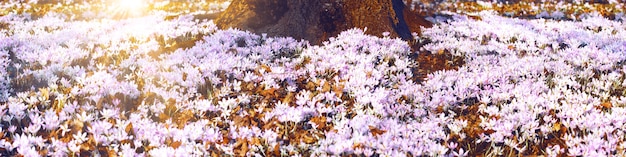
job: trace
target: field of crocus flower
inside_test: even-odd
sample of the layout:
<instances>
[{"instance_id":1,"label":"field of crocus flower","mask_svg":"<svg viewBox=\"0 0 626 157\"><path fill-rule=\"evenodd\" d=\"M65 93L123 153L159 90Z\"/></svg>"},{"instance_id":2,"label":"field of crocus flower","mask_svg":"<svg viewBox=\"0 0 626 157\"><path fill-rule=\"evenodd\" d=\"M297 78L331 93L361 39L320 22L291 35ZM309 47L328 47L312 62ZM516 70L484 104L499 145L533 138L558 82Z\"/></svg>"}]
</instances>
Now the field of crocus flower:
<instances>
[{"instance_id":1,"label":"field of crocus flower","mask_svg":"<svg viewBox=\"0 0 626 157\"><path fill-rule=\"evenodd\" d=\"M219 30L211 20L198 20L197 15L226 8L229 2L211 3L158 2L148 6L150 13L131 16L125 13L110 13L112 4L73 2L50 3L11 1L1 2L0 19L0 156L382 156L626 156L626 29L623 3L615 1L600 4L583 2L535 3L521 1L513 4L501 2L411 2L412 7L438 10L427 14L435 25L414 36L422 48L412 49L408 42L382 35L378 37L365 34L366 29L349 29L318 46L287 37L270 37L235 29ZM433 59L443 59L444 71L425 68ZM425 53L436 57L426 59L414 57Z\"/></svg>"}]
</instances>

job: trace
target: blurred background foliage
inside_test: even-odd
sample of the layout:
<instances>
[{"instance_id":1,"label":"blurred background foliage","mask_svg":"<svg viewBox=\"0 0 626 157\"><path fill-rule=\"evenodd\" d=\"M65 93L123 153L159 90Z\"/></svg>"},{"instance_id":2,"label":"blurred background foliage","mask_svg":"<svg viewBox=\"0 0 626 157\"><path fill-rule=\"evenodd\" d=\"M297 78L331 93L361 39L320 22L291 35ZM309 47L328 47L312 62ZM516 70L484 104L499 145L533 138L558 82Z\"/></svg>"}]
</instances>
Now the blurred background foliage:
<instances>
[{"instance_id":1,"label":"blurred background foliage","mask_svg":"<svg viewBox=\"0 0 626 157\"><path fill-rule=\"evenodd\" d=\"M502 15L511 17L534 18L538 15L544 12L562 12L570 19L575 19L579 16L588 13L596 12L610 19L623 15L625 0L518 0L489 0L485 1L477 0L405 0L406 3L414 10L424 16L430 16L439 14L443 12L469 13L486 10L492 10ZM12 13L20 14L25 13L31 14L33 18L40 17L51 11L67 15L73 19L80 20L90 18L104 18L109 17L116 18L120 18L122 13L110 13L106 11L113 10L119 6L114 4L119 0L10 0L0 2L0 16L6 15ZM182 14L190 14L203 19L213 19L222 11L226 9L232 0L143 0L144 8L150 12L162 12L174 16Z\"/></svg>"}]
</instances>

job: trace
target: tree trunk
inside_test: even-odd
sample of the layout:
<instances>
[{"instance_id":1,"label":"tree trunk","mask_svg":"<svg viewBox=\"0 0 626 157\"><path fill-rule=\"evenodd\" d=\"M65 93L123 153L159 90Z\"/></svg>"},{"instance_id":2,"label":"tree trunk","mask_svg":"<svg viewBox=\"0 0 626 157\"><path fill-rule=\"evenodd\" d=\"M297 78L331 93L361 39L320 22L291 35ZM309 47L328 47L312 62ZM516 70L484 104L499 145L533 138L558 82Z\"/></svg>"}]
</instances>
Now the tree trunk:
<instances>
[{"instance_id":1,"label":"tree trunk","mask_svg":"<svg viewBox=\"0 0 626 157\"><path fill-rule=\"evenodd\" d=\"M352 28L367 28L366 33L378 36L382 36L383 32L389 32L392 37L400 37L405 40L412 40L412 32L420 33L420 26L430 27L432 25L422 17L408 8L402 0L345 0L341 1L333 0L233 0L230 6L215 21L218 26L223 29L232 28L237 28L250 31L256 33L266 33L270 36L289 36L298 39L304 39L316 44L336 35L342 31Z\"/></svg>"}]
</instances>

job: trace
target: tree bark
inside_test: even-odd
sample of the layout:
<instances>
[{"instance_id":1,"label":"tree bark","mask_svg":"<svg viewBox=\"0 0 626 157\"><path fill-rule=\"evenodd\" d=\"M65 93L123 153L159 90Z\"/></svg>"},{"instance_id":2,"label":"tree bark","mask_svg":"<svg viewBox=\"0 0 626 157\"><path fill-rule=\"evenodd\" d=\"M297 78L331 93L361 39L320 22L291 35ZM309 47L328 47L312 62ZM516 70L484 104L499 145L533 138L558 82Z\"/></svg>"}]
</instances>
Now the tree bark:
<instances>
[{"instance_id":1,"label":"tree bark","mask_svg":"<svg viewBox=\"0 0 626 157\"><path fill-rule=\"evenodd\" d=\"M366 33L378 36L382 36L383 32L389 32L392 37L399 37L405 40L412 40L412 32L420 33L420 26L430 27L431 24L415 12L409 9L402 0L287 0L233 0L230 6L215 21L218 26L223 29L232 28L237 28L250 31L256 33L266 33L270 36L289 36L298 39L306 39L314 44L318 44L330 37L336 36L342 31L352 28L356 28L367 29Z\"/></svg>"}]
</instances>

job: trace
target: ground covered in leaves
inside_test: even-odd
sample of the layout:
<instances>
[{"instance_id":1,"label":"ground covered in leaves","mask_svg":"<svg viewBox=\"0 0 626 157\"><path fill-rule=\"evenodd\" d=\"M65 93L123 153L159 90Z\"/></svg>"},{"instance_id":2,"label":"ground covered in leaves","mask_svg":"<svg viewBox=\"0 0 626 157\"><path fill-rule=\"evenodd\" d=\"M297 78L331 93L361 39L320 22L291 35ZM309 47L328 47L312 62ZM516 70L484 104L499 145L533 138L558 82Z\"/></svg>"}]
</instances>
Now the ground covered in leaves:
<instances>
[{"instance_id":1,"label":"ground covered in leaves","mask_svg":"<svg viewBox=\"0 0 626 157\"><path fill-rule=\"evenodd\" d=\"M41 15L27 14L37 10L37 5L6 4L0 22L0 156L131 156L135 155L166 156L296 156L322 156L326 155L357 156L387 155L392 156L491 156L536 155L559 156L623 156L626 139L626 99L624 95L626 72L626 27L622 16L607 17L602 13L590 13L571 18L561 18L551 12L547 15L530 18L511 18L494 11L473 12L469 15L449 12L431 16L436 25L426 29L411 42L384 36L379 37L367 35L360 29L349 29L318 46L286 37L269 37L238 30L219 30L210 20L199 20L196 15L155 12L149 15L125 18L87 15L91 18L79 18L63 11L49 11Z\"/></svg>"}]
</instances>

